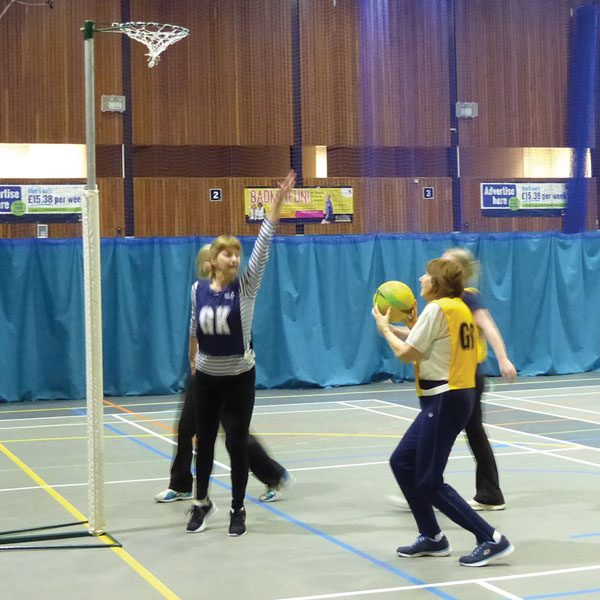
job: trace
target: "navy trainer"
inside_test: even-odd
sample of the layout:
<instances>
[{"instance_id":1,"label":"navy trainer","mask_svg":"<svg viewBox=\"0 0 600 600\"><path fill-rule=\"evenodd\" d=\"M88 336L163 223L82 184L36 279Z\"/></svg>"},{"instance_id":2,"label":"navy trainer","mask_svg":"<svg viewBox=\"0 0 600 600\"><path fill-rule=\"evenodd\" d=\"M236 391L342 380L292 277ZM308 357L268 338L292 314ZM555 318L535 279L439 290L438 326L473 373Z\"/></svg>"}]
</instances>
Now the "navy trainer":
<instances>
[{"instance_id":1,"label":"navy trainer","mask_svg":"<svg viewBox=\"0 0 600 600\"><path fill-rule=\"evenodd\" d=\"M397 552L398 556L403 557L441 556L448 556L451 552L451 548L447 539L444 535L440 541L436 541L433 539L423 535L419 535L414 543L410 546L397 547Z\"/></svg>"},{"instance_id":2,"label":"navy trainer","mask_svg":"<svg viewBox=\"0 0 600 600\"><path fill-rule=\"evenodd\" d=\"M502 534L500 541L496 542L492 540L483 542L477 545L473 551L468 555L460 557L459 561L460 565L470 567L479 567L487 565L491 560L495 560L502 557L510 555L515 549L506 537Z\"/></svg>"}]
</instances>

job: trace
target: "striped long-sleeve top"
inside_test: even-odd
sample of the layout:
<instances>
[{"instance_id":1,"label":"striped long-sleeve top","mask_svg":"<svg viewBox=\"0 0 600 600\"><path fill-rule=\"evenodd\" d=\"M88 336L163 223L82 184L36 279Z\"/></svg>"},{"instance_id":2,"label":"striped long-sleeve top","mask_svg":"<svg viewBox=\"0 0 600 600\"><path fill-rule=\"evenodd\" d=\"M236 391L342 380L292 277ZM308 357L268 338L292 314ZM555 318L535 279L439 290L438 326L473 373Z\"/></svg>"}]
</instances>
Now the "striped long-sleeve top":
<instances>
[{"instance_id":1,"label":"striped long-sleeve top","mask_svg":"<svg viewBox=\"0 0 600 600\"><path fill-rule=\"evenodd\" d=\"M242 274L221 291L217 292L210 289L210 280L199 280L192 285L191 300L190 336L197 336L198 350L196 356L196 369L203 373L216 376L237 375L253 368L255 364L255 356L251 344L251 330L256 299L268 259L271 243L276 227L266 218L262 224L248 263Z\"/></svg>"}]
</instances>

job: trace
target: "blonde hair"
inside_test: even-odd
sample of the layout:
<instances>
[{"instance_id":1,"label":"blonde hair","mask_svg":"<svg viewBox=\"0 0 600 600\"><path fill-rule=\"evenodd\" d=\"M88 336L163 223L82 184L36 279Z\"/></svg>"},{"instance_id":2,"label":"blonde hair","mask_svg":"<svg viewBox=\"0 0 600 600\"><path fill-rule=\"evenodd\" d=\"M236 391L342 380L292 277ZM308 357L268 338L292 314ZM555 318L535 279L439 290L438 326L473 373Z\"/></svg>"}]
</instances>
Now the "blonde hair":
<instances>
[{"instance_id":1,"label":"blonde hair","mask_svg":"<svg viewBox=\"0 0 600 600\"><path fill-rule=\"evenodd\" d=\"M234 248L241 256L242 250L241 243L239 239L233 236L225 236L223 235L216 238L210 245L210 257L211 265L210 278L214 278L216 273L216 269L213 262L221 251L228 248Z\"/></svg>"},{"instance_id":2,"label":"blonde hair","mask_svg":"<svg viewBox=\"0 0 600 600\"><path fill-rule=\"evenodd\" d=\"M465 282L468 282L469 280L476 279L479 272L479 263L473 254L469 250L459 247L455 247L449 249L444 252L444 256L458 264L462 270Z\"/></svg>"},{"instance_id":3,"label":"blonde hair","mask_svg":"<svg viewBox=\"0 0 600 600\"><path fill-rule=\"evenodd\" d=\"M440 258L429 261L427 265L427 272L431 278L431 289L426 300L433 300L445 297L461 297L464 290L464 274L460 265L454 260L447 258Z\"/></svg>"},{"instance_id":4,"label":"blonde hair","mask_svg":"<svg viewBox=\"0 0 600 600\"><path fill-rule=\"evenodd\" d=\"M207 243L201 247L196 256L195 263L195 271L197 279L204 279L210 277L210 270L205 272L204 266L206 262L210 262L210 254L211 244Z\"/></svg>"}]
</instances>

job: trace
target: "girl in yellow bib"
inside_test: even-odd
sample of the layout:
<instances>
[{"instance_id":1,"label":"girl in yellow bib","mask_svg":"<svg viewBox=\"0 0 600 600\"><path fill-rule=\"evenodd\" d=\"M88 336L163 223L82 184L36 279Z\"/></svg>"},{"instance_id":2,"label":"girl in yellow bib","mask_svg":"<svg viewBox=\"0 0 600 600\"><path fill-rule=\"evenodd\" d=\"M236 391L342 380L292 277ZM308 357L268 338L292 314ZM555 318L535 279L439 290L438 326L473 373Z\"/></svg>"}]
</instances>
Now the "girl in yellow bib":
<instances>
[{"instance_id":1,"label":"girl in yellow bib","mask_svg":"<svg viewBox=\"0 0 600 600\"><path fill-rule=\"evenodd\" d=\"M455 262L443 258L429 261L427 271L421 278L421 295L428 303L420 316L416 319L416 303L409 326L411 330L404 342L390 329L389 312L383 315L375 307L373 313L378 329L400 361L415 363L415 379L421 410L400 441L390 459L391 468L417 523L419 534L414 544L396 549L400 557L447 556L452 552L447 538L442 533L434 513L433 506L456 523L474 534L478 543L473 551L458 560L462 566L484 566L490 561L512 553L513 547L508 540L483 519L451 486L444 482L443 475L454 441L467 424L475 403L475 372L477 364L477 332L472 313L461 299L464 289L463 272Z\"/></svg>"}]
</instances>

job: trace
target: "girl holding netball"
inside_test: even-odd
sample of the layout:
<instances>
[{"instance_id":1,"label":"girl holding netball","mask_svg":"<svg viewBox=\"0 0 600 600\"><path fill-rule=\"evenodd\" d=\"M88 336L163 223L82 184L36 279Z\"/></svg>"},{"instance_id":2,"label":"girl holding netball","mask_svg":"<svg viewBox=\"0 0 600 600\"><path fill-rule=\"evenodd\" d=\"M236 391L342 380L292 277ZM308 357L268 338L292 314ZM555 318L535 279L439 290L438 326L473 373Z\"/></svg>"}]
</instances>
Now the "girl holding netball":
<instances>
[{"instance_id":1,"label":"girl holding netball","mask_svg":"<svg viewBox=\"0 0 600 600\"><path fill-rule=\"evenodd\" d=\"M454 261L442 258L429 261L425 274L420 279L422 296L428 303L420 316L416 319L416 302L409 325L412 329L404 342L390 329L389 310L384 316L375 306L373 313L379 331L400 361L415 363L415 379L421 410L400 441L390 459L392 471L409 505L418 527L419 535L412 545L398 547L397 554L402 557L445 556L450 555L451 548L436 519L433 508L435 507L460 526L474 534L477 544L473 552L459 558L460 565L477 567L514 552L508 539L493 528L450 486L444 482L443 475L454 441L469 421L475 402L475 374L477 362L476 330L472 313L461 298L464 290L463 271Z\"/></svg>"}]
</instances>

